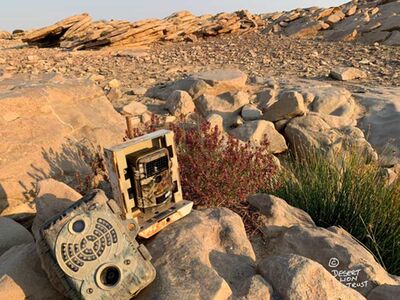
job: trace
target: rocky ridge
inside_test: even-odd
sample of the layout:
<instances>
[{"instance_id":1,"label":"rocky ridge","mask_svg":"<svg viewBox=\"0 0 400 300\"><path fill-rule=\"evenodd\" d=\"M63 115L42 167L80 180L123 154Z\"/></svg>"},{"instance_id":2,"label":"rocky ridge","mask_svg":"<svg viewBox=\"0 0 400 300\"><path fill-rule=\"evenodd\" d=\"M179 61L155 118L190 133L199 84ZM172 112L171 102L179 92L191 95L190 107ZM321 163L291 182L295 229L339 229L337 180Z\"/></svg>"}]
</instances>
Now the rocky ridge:
<instances>
[{"instance_id":1,"label":"rocky ridge","mask_svg":"<svg viewBox=\"0 0 400 300\"><path fill-rule=\"evenodd\" d=\"M352 1L337 7L323 8L313 7L305 9L296 9L289 12L280 12L267 14L263 14L262 17L267 23L264 33L284 34L290 36L301 38L308 38L319 36L330 41L351 41L355 40L370 44L378 42L387 45L400 46L400 1L369 1L361 0L359 1Z\"/></svg>"},{"instance_id":2,"label":"rocky ridge","mask_svg":"<svg viewBox=\"0 0 400 300\"><path fill-rule=\"evenodd\" d=\"M87 14L83 14L67 18L47 27L32 31L23 36L22 41L26 42L31 45L47 46L58 46L64 49L75 50L97 48L108 45L117 46L125 45L136 46L141 46L149 44L159 40L168 41L188 40L193 41L200 37L215 36L221 34L238 32L242 33L255 28L264 24L260 17L251 14L247 11L240 11L233 13L222 13L215 15L206 15L198 17L187 11L184 11L175 13L168 17L162 20L154 19L143 20L131 23L132 22L115 20L109 21L92 21L91 17Z\"/></svg>"}]
</instances>

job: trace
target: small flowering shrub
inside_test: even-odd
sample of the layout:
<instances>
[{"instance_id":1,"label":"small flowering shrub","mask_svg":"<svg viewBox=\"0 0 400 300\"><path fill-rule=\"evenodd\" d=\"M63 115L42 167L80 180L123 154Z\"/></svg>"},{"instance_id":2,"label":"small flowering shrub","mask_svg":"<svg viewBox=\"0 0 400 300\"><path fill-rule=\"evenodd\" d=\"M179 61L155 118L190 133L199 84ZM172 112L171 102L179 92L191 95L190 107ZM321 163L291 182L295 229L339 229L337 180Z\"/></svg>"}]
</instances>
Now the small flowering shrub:
<instances>
[{"instance_id":1,"label":"small flowering shrub","mask_svg":"<svg viewBox=\"0 0 400 300\"><path fill-rule=\"evenodd\" d=\"M273 184L273 177L276 172L276 167L271 156L267 151L268 143L266 139L259 147L253 147L248 143L244 143L221 133L217 127L211 128L208 122L202 121L199 125L189 126L182 122L170 125L170 129L174 132L180 170L180 175L184 198L193 201L197 207L226 207L231 209L241 216L249 234L254 234L258 227L259 214L249 208L245 198L262 190L270 189ZM156 130L160 123L154 118L143 130L135 132L135 136Z\"/></svg>"}]
</instances>

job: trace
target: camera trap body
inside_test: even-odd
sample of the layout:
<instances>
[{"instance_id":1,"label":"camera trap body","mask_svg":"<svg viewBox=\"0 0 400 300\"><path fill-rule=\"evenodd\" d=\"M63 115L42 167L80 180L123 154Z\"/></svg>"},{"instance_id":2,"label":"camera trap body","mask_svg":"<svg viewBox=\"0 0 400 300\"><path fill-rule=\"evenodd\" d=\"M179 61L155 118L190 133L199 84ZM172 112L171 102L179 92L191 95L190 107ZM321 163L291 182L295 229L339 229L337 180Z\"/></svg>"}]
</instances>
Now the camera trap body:
<instances>
[{"instance_id":1,"label":"camera trap body","mask_svg":"<svg viewBox=\"0 0 400 300\"><path fill-rule=\"evenodd\" d=\"M135 238L139 230L139 227L136 220L121 220L120 216L121 212L114 200L108 200L103 191L99 190L94 190L61 213L45 223L40 230L41 239L39 243L41 251L45 258L44 265L51 281L58 289L71 299L130 299L155 279L156 272L150 261L151 257L145 246L138 244ZM61 279L54 284L54 277Z\"/></svg>"},{"instance_id":2,"label":"camera trap body","mask_svg":"<svg viewBox=\"0 0 400 300\"><path fill-rule=\"evenodd\" d=\"M123 212L124 218L137 220L140 227L138 235L147 239L168 225L190 213L193 203L189 201L183 200L177 159L174 141L174 133L169 130L158 130L158 131L135 138L105 150L105 157L114 198Z\"/></svg>"}]
</instances>

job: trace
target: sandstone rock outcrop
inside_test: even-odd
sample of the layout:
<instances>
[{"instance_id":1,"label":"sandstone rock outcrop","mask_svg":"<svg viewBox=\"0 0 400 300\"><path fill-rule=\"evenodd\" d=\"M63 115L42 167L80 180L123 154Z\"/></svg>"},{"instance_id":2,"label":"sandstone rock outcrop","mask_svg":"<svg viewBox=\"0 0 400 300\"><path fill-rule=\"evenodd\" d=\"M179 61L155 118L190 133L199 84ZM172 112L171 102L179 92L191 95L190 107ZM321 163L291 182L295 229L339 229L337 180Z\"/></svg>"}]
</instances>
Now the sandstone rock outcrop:
<instances>
[{"instance_id":1,"label":"sandstone rock outcrop","mask_svg":"<svg viewBox=\"0 0 400 300\"><path fill-rule=\"evenodd\" d=\"M373 161L378 159L377 154L371 146L365 139L364 134L359 128L350 126L336 128L331 126L319 116L316 114L309 114L309 115L292 119L285 128L285 134L293 150L295 150L298 154L305 153L311 149L318 149L325 150L330 157L335 157L335 153L338 153L342 151L359 151L364 154L367 159Z\"/></svg>"},{"instance_id":2,"label":"sandstone rock outcrop","mask_svg":"<svg viewBox=\"0 0 400 300\"><path fill-rule=\"evenodd\" d=\"M262 214L262 223L266 226L270 225L284 227L288 228L295 225L310 226L315 226L314 222L308 214L302 210L294 207L290 205L284 200L278 197L272 195L264 194L255 194L246 200Z\"/></svg>"},{"instance_id":3,"label":"sandstone rock outcrop","mask_svg":"<svg viewBox=\"0 0 400 300\"><path fill-rule=\"evenodd\" d=\"M265 24L261 18L246 11L238 11L234 13L222 13L215 15L196 16L187 11L182 11L173 14L166 18L161 20L157 19L149 19L133 22L120 20L102 21L92 21L91 17L85 13L67 18L49 26L30 32L23 37L23 41L33 45L46 46L58 46L65 49L86 49L97 48L109 45L121 46L119 45L141 46L153 43L162 40L167 41L186 40L195 41L197 38L237 32L241 33Z\"/></svg>"},{"instance_id":4,"label":"sandstone rock outcrop","mask_svg":"<svg viewBox=\"0 0 400 300\"><path fill-rule=\"evenodd\" d=\"M348 299L364 299L363 295L371 299L388 299L397 293L400 285L398 279L384 271L369 252L342 229L334 227L326 229L317 227L307 213L288 204L282 199L267 194L257 194L247 200L263 215L263 237L267 242L257 253L261 255L256 258L253 248L246 235L242 220L238 215L225 208L193 210L191 214L169 226L155 236L145 242L148 249L153 257L152 261L157 270L157 278L138 295L137 299L169 299L177 297L203 299L203 298L234 299L336 299L340 297ZM11 295L16 299L27 297L34 299L64 299L50 284L57 286L57 278L51 274L46 274L44 270L46 264L39 261L44 257L32 241L21 245L13 246L0 256L0 292L4 295ZM44 180L39 183L39 194L36 200L38 213L34 221L33 231L37 234L37 229L46 220L67 207L80 198L79 194L64 184L53 180Z\"/></svg>"},{"instance_id":5,"label":"sandstone rock outcrop","mask_svg":"<svg viewBox=\"0 0 400 300\"><path fill-rule=\"evenodd\" d=\"M386 272L375 260L371 253L354 239L351 235L344 230L336 227L331 227L327 229L314 226L309 217L303 212L299 215L299 211L293 208L289 210L286 205L273 209L279 203L275 197L260 195L250 197L249 202L259 208L261 213L266 213L267 220L264 224L263 234L268 242L263 250L267 261L269 256L284 256L293 254L303 256L322 265L326 270L338 280L344 284L353 288L365 296L369 294L376 286L385 284L394 285L398 285L397 279ZM281 216L283 211L286 218L289 222L282 220ZM296 219L300 221L296 225Z\"/></svg>"},{"instance_id":6,"label":"sandstone rock outcrop","mask_svg":"<svg viewBox=\"0 0 400 300\"><path fill-rule=\"evenodd\" d=\"M366 78L367 74L361 70L355 68L349 67L347 68L339 68L331 70L330 75L332 78L343 81Z\"/></svg>"},{"instance_id":7,"label":"sandstone rock outcrop","mask_svg":"<svg viewBox=\"0 0 400 300\"><path fill-rule=\"evenodd\" d=\"M157 271L157 276L154 282L147 287L140 295L138 299L152 299L156 298L167 299L191 296L195 299L227 299L231 296L236 297L245 296L249 288L244 282L251 284L252 277L256 274L254 261L255 257L252 247L246 237L243 224L239 216L226 209L221 208L195 211L180 221L169 226L146 244L153 257L153 263Z\"/></svg>"},{"instance_id":8,"label":"sandstone rock outcrop","mask_svg":"<svg viewBox=\"0 0 400 300\"><path fill-rule=\"evenodd\" d=\"M388 45L399 45L400 22L398 14L400 10L400 5L398 1L392 1L388 2L379 0L365 1L360 0L346 3L337 7L325 8L327 9L314 7L303 9L298 8L287 12L263 14L262 17L266 22L264 33L276 33L301 38L310 38L320 35L332 41L348 41L357 40L369 43L381 42Z\"/></svg>"},{"instance_id":9,"label":"sandstone rock outcrop","mask_svg":"<svg viewBox=\"0 0 400 300\"><path fill-rule=\"evenodd\" d=\"M256 145L260 145L265 138L269 141L268 151L272 153L281 153L287 150L287 146L284 137L280 134L276 130L272 122L261 120L257 121L250 121L230 131L230 134L240 140Z\"/></svg>"},{"instance_id":10,"label":"sandstone rock outcrop","mask_svg":"<svg viewBox=\"0 0 400 300\"><path fill-rule=\"evenodd\" d=\"M0 117L0 154L2 161L0 168L0 209L3 213L9 215L30 196L35 184L38 180L50 177L61 178L66 181L73 180L78 172L82 175L91 172L84 155L93 150L93 145L111 145L122 141L125 128L124 120L114 109L101 90L88 80L81 80L67 79L54 75L45 75L35 79L29 79L25 77L10 78L0 81L0 92L1 98L0 109L3 113Z\"/></svg>"},{"instance_id":11,"label":"sandstone rock outcrop","mask_svg":"<svg viewBox=\"0 0 400 300\"><path fill-rule=\"evenodd\" d=\"M283 299L335 299L345 298L346 299L365 299L363 296L354 290L345 286L338 281L322 266L313 260L297 255L283 255L281 256L273 256L266 258L259 262L257 267L262 276L272 285L273 289L279 293Z\"/></svg>"}]
</instances>

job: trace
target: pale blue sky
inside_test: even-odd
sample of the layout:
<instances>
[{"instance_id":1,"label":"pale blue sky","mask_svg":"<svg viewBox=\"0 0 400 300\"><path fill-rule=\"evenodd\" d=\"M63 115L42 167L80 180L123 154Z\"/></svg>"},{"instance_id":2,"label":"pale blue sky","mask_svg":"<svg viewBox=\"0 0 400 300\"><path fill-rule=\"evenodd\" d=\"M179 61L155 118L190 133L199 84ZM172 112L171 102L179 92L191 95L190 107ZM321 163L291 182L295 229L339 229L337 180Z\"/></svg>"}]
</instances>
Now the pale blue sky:
<instances>
[{"instance_id":1,"label":"pale blue sky","mask_svg":"<svg viewBox=\"0 0 400 300\"><path fill-rule=\"evenodd\" d=\"M241 9L247 9L254 13L269 12L283 10L288 10L299 7L319 6L324 7L335 6L349 1L331 0L305 0L301 1L289 0L272 1L264 0L220 0L212 1L190 0L81 0L1 0L0 21L0 30L12 30L18 28L24 29L33 28L49 25L67 16L83 12L87 12L95 19L112 19L136 20L155 17L160 18L166 17L173 12L181 10L189 10L198 15L206 13L216 13L224 11L230 12Z\"/></svg>"}]
</instances>

